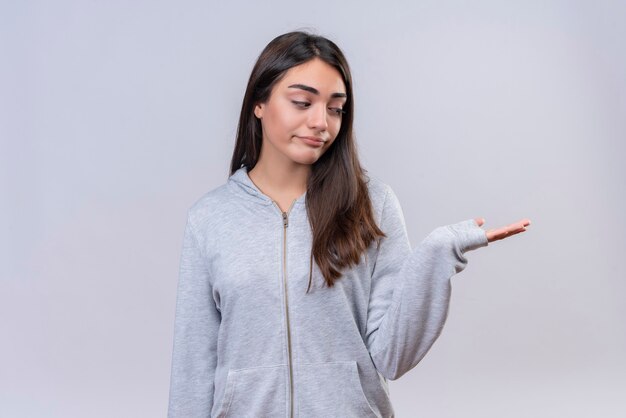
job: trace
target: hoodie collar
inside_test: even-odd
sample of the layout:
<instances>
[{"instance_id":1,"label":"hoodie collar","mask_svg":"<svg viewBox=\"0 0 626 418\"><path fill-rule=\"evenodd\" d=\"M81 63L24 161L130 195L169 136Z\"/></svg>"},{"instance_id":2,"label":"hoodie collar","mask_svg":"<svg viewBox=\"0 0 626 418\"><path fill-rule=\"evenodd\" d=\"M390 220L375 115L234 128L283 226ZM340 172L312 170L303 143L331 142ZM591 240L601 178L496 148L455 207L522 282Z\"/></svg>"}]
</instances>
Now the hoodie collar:
<instances>
[{"instance_id":1,"label":"hoodie collar","mask_svg":"<svg viewBox=\"0 0 626 418\"><path fill-rule=\"evenodd\" d=\"M270 197L266 195L253 183L248 174L248 167L244 166L238 169L229 177L228 182L229 185L234 192L242 197L253 200L265 205L269 205L273 203L273 201ZM297 199L294 205L296 205L304 203L306 196L306 192Z\"/></svg>"}]
</instances>

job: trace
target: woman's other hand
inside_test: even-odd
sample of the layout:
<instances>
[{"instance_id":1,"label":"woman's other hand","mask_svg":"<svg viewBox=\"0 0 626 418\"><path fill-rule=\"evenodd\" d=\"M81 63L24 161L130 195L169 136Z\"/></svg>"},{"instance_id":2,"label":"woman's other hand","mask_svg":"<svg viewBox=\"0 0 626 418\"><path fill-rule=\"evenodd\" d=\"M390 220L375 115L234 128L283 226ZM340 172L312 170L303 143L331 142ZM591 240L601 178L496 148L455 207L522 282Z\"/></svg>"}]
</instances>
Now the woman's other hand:
<instances>
[{"instance_id":1,"label":"woman's other hand","mask_svg":"<svg viewBox=\"0 0 626 418\"><path fill-rule=\"evenodd\" d=\"M486 233L489 242L500 240L525 231L527 226L531 223L529 219L525 218L519 221L500 228L487 230ZM477 221L478 226L482 226L485 222L484 218L475 218L476 223Z\"/></svg>"}]
</instances>

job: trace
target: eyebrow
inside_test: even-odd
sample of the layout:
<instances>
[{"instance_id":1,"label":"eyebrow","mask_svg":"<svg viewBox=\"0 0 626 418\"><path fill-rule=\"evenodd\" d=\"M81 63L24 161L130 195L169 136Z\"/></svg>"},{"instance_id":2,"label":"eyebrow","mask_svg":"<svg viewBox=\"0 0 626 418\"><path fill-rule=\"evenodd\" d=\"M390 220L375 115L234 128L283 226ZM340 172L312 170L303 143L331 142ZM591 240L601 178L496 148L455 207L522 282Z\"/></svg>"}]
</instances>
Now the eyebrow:
<instances>
[{"instance_id":1,"label":"eyebrow","mask_svg":"<svg viewBox=\"0 0 626 418\"><path fill-rule=\"evenodd\" d=\"M302 84L294 84L287 87L290 88L296 88L304 90L312 93L316 95L320 94L318 90L310 86L309 86ZM331 94L331 98L347 98L347 95L344 93L336 92Z\"/></svg>"}]
</instances>

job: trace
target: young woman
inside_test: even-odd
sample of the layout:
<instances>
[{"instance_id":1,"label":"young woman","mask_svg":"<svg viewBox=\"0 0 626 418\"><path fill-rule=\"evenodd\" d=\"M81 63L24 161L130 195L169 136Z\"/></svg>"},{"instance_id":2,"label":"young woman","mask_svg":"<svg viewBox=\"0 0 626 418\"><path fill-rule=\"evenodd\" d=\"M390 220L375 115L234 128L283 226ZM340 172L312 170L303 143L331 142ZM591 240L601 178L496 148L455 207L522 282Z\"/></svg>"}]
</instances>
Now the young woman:
<instances>
[{"instance_id":1,"label":"young woman","mask_svg":"<svg viewBox=\"0 0 626 418\"><path fill-rule=\"evenodd\" d=\"M168 417L393 417L387 382L398 378L417 365L440 334L448 311L451 277L465 268L467 261L463 253L524 231L530 222L526 219L499 229L483 231L481 217L437 228L411 250L400 203L390 187L361 168L352 131L354 105L350 69L340 49L327 38L297 31L278 36L267 45L253 68L243 102L228 182L206 193L189 209L179 272Z\"/></svg>"}]
</instances>

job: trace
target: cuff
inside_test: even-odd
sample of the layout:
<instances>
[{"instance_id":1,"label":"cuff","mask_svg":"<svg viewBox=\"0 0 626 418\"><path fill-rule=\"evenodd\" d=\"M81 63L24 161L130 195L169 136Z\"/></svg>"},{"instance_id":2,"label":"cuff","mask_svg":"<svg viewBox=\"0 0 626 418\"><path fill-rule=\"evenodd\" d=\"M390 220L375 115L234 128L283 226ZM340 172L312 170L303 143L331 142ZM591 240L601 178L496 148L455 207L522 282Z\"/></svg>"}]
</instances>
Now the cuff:
<instances>
[{"instance_id":1,"label":"cuff","mask_svg":"<svg viewBox=\"0 0 626 418\"><path fill-rule=\"evenodd\" d=\"M486 233L477 223L474 219L469 219L464 221L449 225L447 227L458 239L459 252L463 253L480 248L488 245L488 241Z\"/></svg>"}]
</instances>

